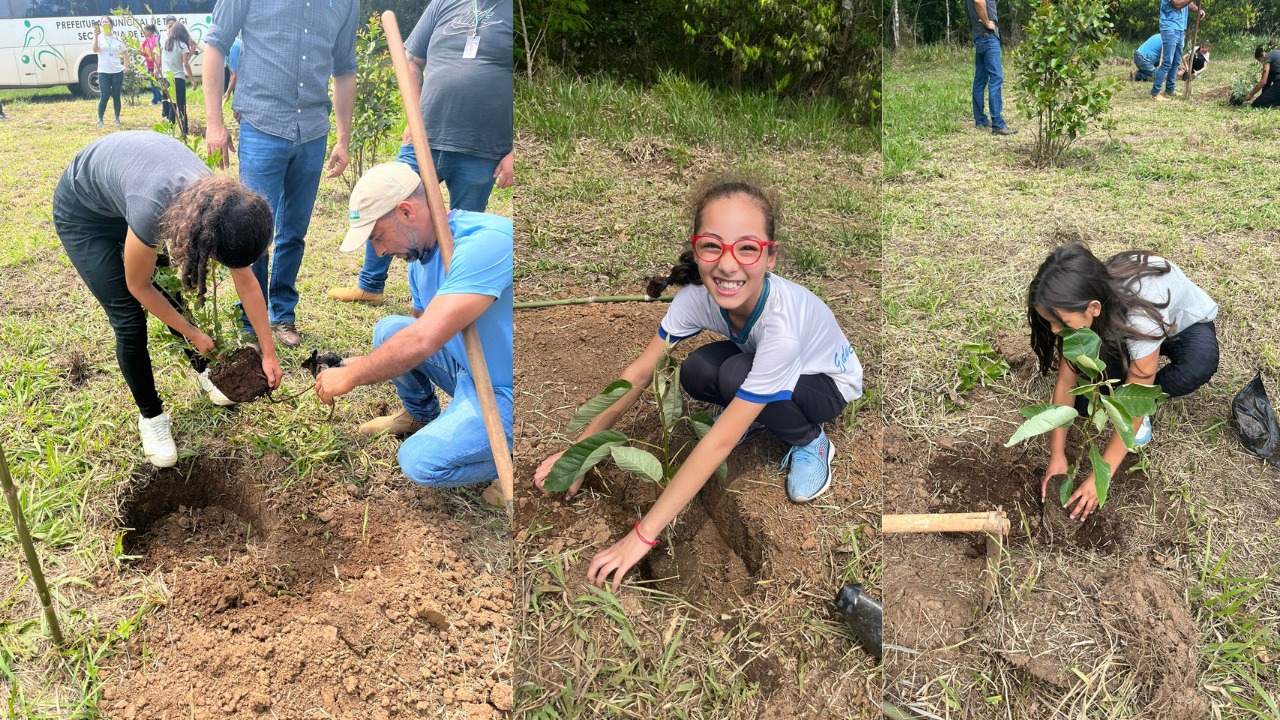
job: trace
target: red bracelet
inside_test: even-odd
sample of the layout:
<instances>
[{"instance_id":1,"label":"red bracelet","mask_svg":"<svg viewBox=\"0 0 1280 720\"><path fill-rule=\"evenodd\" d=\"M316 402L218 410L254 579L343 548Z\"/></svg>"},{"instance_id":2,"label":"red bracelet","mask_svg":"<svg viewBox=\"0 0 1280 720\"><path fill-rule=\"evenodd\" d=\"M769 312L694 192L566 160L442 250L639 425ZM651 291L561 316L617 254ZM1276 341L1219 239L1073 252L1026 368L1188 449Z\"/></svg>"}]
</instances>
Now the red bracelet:
<instances>
[{"instance_id":1,"label":"red bracelet","mask_svg":"<svg viewBox=\"0 0 1280 720\"><path fill-rule=\"evenodd\" d=\"M653 540L651 541L644 537L640 530L640 521L637 521L634 527L635 533L640 540L647 545L651 547L658 545L658 540Z\"/></svg>"}]
</instances>

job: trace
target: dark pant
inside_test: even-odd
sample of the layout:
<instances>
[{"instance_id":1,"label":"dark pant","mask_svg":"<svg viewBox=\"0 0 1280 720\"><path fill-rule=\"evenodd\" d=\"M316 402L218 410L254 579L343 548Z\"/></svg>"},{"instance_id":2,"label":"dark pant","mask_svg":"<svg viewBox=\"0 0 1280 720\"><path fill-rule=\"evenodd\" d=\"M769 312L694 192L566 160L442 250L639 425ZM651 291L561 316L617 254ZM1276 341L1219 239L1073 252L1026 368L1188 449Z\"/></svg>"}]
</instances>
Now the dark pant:
<instances>
[{"instance_id":1,"label":"dark pant","mask_svg":"<svg viewBox=\"0 0 1280 720\"><path fill-rule=\"evenodd\" d=\"M178 125L184 135L188 133L188 122L186 106L186 79L174 77L174 103L165 103L162 111L165 119Z\"/></svg>"},{"instance_id":2,"label":"dark pant","mask_svg":"<svg viewBox=\"0 0 1280 720\"><path fill-rule=\"evenodd\" d=\"M825 375L805 375L800 377L790 399L766 403L757 420L782 442L794 446L806 446L822 432L821 424L837 418L847 404L833 380ZM690 396L698 400L724 406L730 403L750 372L754 357L744 353L731 341L720 341L702 347L692 352L681 366L681 385Z\"/></svg>"},{"instance_id":3,"label":"dark pant","mask_svg":"<svg viewBox=\"0 0 1280 720\"><path fill-rule=\"evenodd\" d=\"M98 120L103 120L108 98L112 99L115 119L119 121L121 109L121 91L124 72L104 73L99 72L98 76L100 95L98 107Z\"/></svg>"},{"instance_id":4,"label":"dark pant","mask_svg":"<svg viewBox=\"0 0 1280 720\"><path fill-rule=\"evenodd\" d=\"M105 310L116 337L116 351L118 364L142 416L148 418L155 417L164 411L156 390L147 344L147 312L130 292L125 279L123 249L128 227L124 219L103 216L84 206L75 195L64 175L58 184L53 201L53 215L56 231L72 263L91 292ZM166 295L175 307L183 309L182 297L174 298ZM202 360L188 347L183 347L194 363ZM170 329L171 334L182 336Z\"/></svg>"},{"instance_id":5,"label":"dark pant","mask_svg":"<svg viewBox=\"0 0 1280 720\"><path fill-rule=\"evenodd\" d=\"M1257 98L1252 102L1251 107L1258 109L1262 109L1280 107L1280 82L1271 82L1261 92Z\"/></svg>"},{"instance_id":6,"label":"dark pant","mask_svg":"<svg viewBox=\"0 0 1280 720\"><path fill-rule=\"evenodd\" d=\"M1167 338L1160 346L1159 353L1169 359L1169 363L1157 371L1154 383L1171 397L1180 397L1191 393L1207 383L1216 372L1219 364L1219 349L1215 324L1211 321L1192 325L1171 338ZM1103 359L1107 362L1107 377L1124 379L1126 375L1122 361L1110 345L1104 347ZM1082 396L1076 398L1075 406L1082 415L1087 411L1087 400Z\"/></svg>"}]
</instances>

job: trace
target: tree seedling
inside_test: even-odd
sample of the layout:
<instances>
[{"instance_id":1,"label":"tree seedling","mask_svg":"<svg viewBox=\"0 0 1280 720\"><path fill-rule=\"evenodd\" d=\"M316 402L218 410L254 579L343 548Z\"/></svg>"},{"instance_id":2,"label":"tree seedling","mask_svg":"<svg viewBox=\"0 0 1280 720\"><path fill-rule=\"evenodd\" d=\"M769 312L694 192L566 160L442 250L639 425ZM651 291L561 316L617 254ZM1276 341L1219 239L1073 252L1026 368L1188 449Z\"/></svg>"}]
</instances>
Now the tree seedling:
<instances>
[{"instance_id":1,"label":"tree seedling","mask_svg":"<svg viewBox=\"0 0 1280 720\"><path fill-rule=\"evenodd\" d=\"M1052 404L1040 404L1022 408L1021 412L1026 419L1005 445L1010 447L1029 438L1057 429L1065 429L1077 424L1084 438L1078 458L1070 467L1059 491L1060 505L1065 505L1074 490L1077 470L1085 466L1086 457L1093 472L1099 508L1106 503L1113 470L1103 458L1100 450L1112 432L1117 433L1130 451L1134 449L1134 418L1151 417L1157 405L1168 397L1158 386L1122 384L1120 380L1105 378L1106 364L1100 357L1101 338L1089 328L1075 330L1067 328L1060 332L1063 361L1071 363L1077 371L1077 385L1071 392L1072 397L1086 397L1088 405L1085 416L1080 417L1075 407Z\"/></svg>"},{"instance_id":2,"label":"tree seedling","mask_svg":"<svg viewBox=\"0 0 1280 720\"><path fill-rule=\"evenodd\" d=\"M661 435L656 444L639 441L616 430L607 430L596 433L572 445L553 466L544 483L544 489L554 492L565 491L592 468L607 459L612 459L619 468L664 488L682 464L677 460L689 446L688 441L673 450L675 430L682 423L690 424L699 440L710 431L713 420L707 413L687 413L679 382L680 363L670 355L670 344L654 369L653 381L646 392L651 396L659 415ZM610 408L634 387L627 380L617 380L605 387L601 393L589 400L578 409L567 428L569 434L576 434L600 414ZM716 472L723 480L727 475L727 463L721 463Z\"/></svg>"}]
</instances>

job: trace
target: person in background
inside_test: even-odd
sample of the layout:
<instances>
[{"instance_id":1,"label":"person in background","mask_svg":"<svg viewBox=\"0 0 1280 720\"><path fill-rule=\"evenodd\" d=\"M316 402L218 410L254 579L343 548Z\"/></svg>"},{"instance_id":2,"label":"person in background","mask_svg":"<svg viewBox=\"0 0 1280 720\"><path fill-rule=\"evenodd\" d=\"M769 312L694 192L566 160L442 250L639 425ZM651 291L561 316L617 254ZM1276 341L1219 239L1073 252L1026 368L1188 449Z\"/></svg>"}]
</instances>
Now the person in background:
<instances>
[{"instance_id":1,"label":"person in background","mask_svg":"<svg viewBox=\"0 0 1280 720\"><path fill-rule=\"evenodd\" d=\"M237 38L231 47L226 60L226 88L224 92L223 99L224 104L233 100L242 49L242 38ZM238 122L239 114L235 113L235 118Z\"/></svg>"},{"instance_id":2,"label":"person in background","mask_svg":"<svg viewBox=\"0 0 1280 720\"><path fill-rule=\"evenodd\" d=\"M157 80L159 73L159 65L160 61L158 47L159 42L158 31L155 25L149 24L143 26L144 41L140 43L152 95L152 105L160 104L163 98Z\"/></svg>"},{"instance_id":3,"label":"person in background","mask_svg":"<svg viewBox=\"0 0 1280 720\"><path fill-rule=\"evenodd\" d=\"M126 44L113 34L113 22L109 16L103 16L94 28L94 36L92 51L97 54L98 70L97 74L100 93L97 116L97 126L103 126L108 97L112 100L116 126L122 126L120 118L121 106L121 91L123 82L124 68L128 60Z\"/></svg>"},{"instance_id":4,"label":"person in background","mask_svg":"<svg viewBox=\"0 0 1280 720\"><path fill-rule=\"evenodd\" d=\"M1002 136L1014 135L1018 131L1008 127L1002 115L1002 94L1003 76L1001 60L1001 44L997 22L997 0L967 0L965 4L975 50L975 69L972 90L973 111L976 128L983 129L990 127L993 135ZM984 91L989 101L990 117L984 110Z\"/></svg>"},{"instance_id":5,"label":"person in background","mask_svg":"<svg viewBox=\"0 0 1280 720\"><path fill-rule=\"evenodd\" d=\"M1166 96L1174 95L1178 72L1173 66L1182 60L1187 19L1189 10L1197 12L1202 20L1205 16L1204 10L1190 0L1161 0L1159 11L1159 26L1162 43L1161 62L1155 73L1150 95L1153 101L1165 100L1160 95L1162 84Z\"/></svg>"},{"instance_id":6,"label":"person in background","mask_svg":"<svg viewBox=\"0 0 1280 720\"><path fill-rule=\"evenodd\" d=\"M162 46L162 73L172 74L174 81L174 98L173 113L165 118L178 124L184 137L188 134L188 119L186 105L186 91L188 82L195 82L190 64L191 49L195 44L185 26L171 16L165 21L169 24L167 36Z\"/></svg>"},{"instance_id":7,"label":"person in background","mask_svg":"<svg viewBox=\"0 0 1280 720\"><path fill-rule=\"evenodd\" d=\"M1254 56L1256 61L1262 63L1263 69L1259 82L1244 98L1244 102L1252 102L1252 108L1263 109L1280 107L1280 49L1276 49L1273 43L1269 51L1260 45L1256 47Z\"/></svg>"},{"instance_id":8,"label":"person in background","mask_svg":"<svg viewBox=\"0 0 1280 720\"><path fill-rule=\"evenodd\" d=\"M1133 58L1136 69L1130 73L1130 80L1142 82L1150 81L1161 61L1162 40L1160 34L1156 33L1149 38L1136 50Z\"/></svg>"}]
</instances>

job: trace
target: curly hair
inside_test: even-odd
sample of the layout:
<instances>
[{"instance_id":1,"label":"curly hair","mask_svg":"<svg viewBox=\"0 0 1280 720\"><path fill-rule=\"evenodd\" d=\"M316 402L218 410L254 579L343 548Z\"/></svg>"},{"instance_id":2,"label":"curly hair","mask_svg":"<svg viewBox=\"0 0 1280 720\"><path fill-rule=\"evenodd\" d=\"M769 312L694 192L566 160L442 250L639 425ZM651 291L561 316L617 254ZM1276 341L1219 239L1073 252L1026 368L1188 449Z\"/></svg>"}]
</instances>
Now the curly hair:
<instances>
[{"instance_id":1,"label":"curly hair","mask_svg":"<svg viewBox=\"0 0 1280 720\"><path fill-rule=\"evenodd\" d=\"M185 289L196 294L198 304L204 301L209 262L214 260L231 269L247 267L263 255L273 239L274 225L270 207L262 196L250 190L234 178L210 175L197 180L175 195L160 222L161 237L167 240L172 259L179 267L181 280Z\"/></svg>"},{"instance_id":2,"label":"curly hair","mask_svg":"<svg viewBox=\"0 0 1280 720\"><path fill-rule=\"evenodd\" d=\"M743 195L754 201L764 217L766 240L774 240L780 202L776 194L749 177L717 174L704 179L696 185L689 197L689 211L692 221L691 235L697 235L701 228L703 212L708 205L717 200ZM686 250L679 256L678 260L666 277L658 276L647 278L646 293L649 297L658 297L669 286L679 287L702 283L693 250ZM776 246L769 246L770 253L776 252Z\"/></svg>"}]
</instances>

